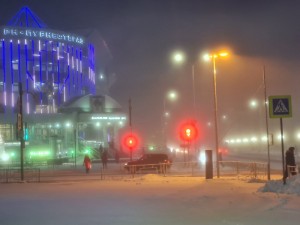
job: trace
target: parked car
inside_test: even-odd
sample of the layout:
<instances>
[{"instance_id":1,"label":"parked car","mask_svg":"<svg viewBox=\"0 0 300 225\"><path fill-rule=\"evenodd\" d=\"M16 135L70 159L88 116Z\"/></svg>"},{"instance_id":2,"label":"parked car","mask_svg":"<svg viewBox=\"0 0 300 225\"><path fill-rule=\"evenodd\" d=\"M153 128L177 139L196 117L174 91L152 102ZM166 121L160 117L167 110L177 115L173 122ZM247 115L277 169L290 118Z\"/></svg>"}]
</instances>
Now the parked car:
<instances>
[{"instance_id":1,"label":"parked car","mask_svg":"<svg viewBox=\"0 0 300 225\"><path fill-rule=\"evenodd\" d=\"M140 158L136 160L130 161L126 163L125 162L124 169L131 172L135 172L141 170L156 170L159 172L165 172L166 170L167 169L171 167L172 163L167 154L159 153L147 153L149 154L145 154Z\"/></svg>"}]
</instances>

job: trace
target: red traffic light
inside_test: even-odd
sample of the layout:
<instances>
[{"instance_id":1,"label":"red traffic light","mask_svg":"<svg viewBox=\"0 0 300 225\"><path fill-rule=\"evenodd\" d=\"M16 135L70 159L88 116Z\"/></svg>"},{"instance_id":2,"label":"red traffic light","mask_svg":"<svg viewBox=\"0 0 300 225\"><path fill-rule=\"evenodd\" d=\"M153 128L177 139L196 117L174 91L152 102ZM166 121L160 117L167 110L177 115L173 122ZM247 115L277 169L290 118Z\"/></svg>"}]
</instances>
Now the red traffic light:
<instances>
[{"instance_id":1,"label":"red traffic light","mask_svg":"<svg viewBox=\"0 0 300 225\"><path fill-rule=\"evenodd\" d=\"M129 134L125 136L123 140L123 142L126 148L127 147L129 149L133 149L137 147L138 143L138 140L136 136L132 134Z\"/></svg>"},{"instance_id":2,"label":"red traffic light","mask_svg":"<svg viewBox=\"0 0 300 225\"><path fill-rule=\"evenodd\" d=\"M180 138L184 141L191 141L195 140L198 136L198 129L195 122L185 122L180 128Z\"/></svg>"}]
</instances>

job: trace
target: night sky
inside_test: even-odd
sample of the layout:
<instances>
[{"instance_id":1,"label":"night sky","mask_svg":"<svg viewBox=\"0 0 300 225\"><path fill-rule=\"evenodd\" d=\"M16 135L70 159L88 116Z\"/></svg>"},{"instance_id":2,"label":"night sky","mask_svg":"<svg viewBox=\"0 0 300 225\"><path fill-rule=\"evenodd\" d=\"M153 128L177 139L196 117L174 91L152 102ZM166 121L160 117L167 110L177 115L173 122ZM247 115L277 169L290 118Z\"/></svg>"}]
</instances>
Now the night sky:
<instances>
[{"instance_id":1,"label":"night sky","mask_svg":"<svg viewBox=\"0 0 300 225\"><path fill-rule=\"evenodd\" d=\"M40 17L50 28L68 31L86 28L94 28L98 30L106 41L112 55L112 70L116 75L116 81L108 94L115 98L123 107L124 111L128 112L128 99L132 98L132 120L134 129L140 132L145 144L155 141L161 133L164 96L171 87L179 92L178 102L165 104L172 115L169 119L168 126L170 139L175 139L175 128L178 121L193 116L193 93L192 86L191 65L195 65L196 117L201 128L213 119L212 65L199 60L199 55L205 51L219 49L224 46L228 47L231 51L230 58L217 62L219 115L227 114L231 121L227 128L221 127L224 136L229 133L233 135L242 131L262 129L263 109L254 115L247 111L247 102L252 98L263 100L262 77L262 67L266 66L266 71L269 95L291 94L293 96L294 116L288 123L293 124L293 130L297 125L297 118L300 114L297 105L298 100L299 72L298 62L300 57L300 1L264 0L243 1L239 0L207 1L193 0L51 0L46 1L38 0L1 0L0 15L1 25L5 25L17 12L21 7L26 5ZM171 52L178 49L184 51L188 57L184 66L175 66L170 59ZM212 132L202 128L202 141L211 138ZM253 118L256 122L249 122Z\"/></svg>"}]
</instances>

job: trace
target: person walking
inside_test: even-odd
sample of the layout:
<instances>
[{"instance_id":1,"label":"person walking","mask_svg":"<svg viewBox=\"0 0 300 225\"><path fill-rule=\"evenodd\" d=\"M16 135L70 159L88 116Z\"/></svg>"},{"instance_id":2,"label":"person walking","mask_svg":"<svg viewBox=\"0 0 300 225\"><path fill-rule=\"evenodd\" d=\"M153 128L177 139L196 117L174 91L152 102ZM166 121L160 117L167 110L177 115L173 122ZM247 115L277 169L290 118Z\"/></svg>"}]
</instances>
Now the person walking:
<instances>
[{"instance_id":1,"label":"person walking","mask_svg":"<svg viewBox=\"0 0 300 225\"><path fill-rule=\"evenodd\" d=\"M86 173L90 173L89 172L91 168L91 160L88 155L85 155L83 165L85 166L86 172Z\"/></svg>"},{"instance_id":2,"label":"person walking","mask_svg":"<svg viewBox=\"0 0 300 225\"><path fill-rule=\"evenodd\" d=\"M295 175L296 175L296 167L294 151L296 149L293 147L288 147L290 148L286 151L285 155L285 159L286 163L285 166L284 181L284 185L286 182L286 178L290 175L288 174Z\"/></svg>"},{"instance_id":3,"label":"person walking","mask_svg":"<svg viewBox=\"0 0 300 225\"><path fill-rule=\"evenodd\" d=\"M101 159L103 167L103 169L106 169L107 167L108 155L107 150L105 150L102 152Z\"/></svg>"}]
</instances>

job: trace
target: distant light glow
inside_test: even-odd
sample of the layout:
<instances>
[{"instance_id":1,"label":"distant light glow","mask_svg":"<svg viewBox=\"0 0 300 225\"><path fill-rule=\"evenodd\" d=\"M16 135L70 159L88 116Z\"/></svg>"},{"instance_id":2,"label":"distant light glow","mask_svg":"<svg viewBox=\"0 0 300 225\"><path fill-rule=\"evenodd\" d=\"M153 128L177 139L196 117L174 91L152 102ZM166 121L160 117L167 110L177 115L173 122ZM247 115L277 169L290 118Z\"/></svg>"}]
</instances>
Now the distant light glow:
<instances>
[{"instance_id":1,"label":"distant light glow","mask_svg":"<svg viewBox=\"0 0 300 225\"><path fill-rule=\"evenodd\" d=\"M204 151L201 151L199 155L199 158L198 159L202 165L205 165L206 161L206 156Z\"/></svg>"},{"instance_id":2,"label":"distant light glow","mask_svg":"<svg viewBox=\"0 0 300 225\"><path fill-rule=\"evenodd\" d=\"M168 98L168 99L172 100L176 100L178 96L176 91L173 90L169 92L167 96Z\"/></svg>"},{"instance_id":3,"label":"distant light glow","mask_svg":"<svg viewBox=\"0 0 300 225\"><path fill-rule=\"evenodd\" d=\"M251 100L249 104L251 108L256 108L258 104L256 100Z\"/></svg>"},{"instance_id":4,"label":"distant light glow","mask_svg":"<svg viewBox=\"0 0 300 225\"><path fill-rule=\"evenodd\" d=\"M244 143L248 143L249 141L249 139L247 138L245 138L241 141Z\"/></svg>"},{"instance_id":5,"label":"distant light glow","mask_svg":"<svg viewBox=\"0 0 300 225\"><path fill-rule=\"evenodd\" d=\"M2 152L1 159L3 161L8 161L9 159L9 155L8 154L4 152L3 154Z\"/></svg>"},{"instance_id":6,"label":"distant light glow","mask_svg":"<svg viewBox=\"0 0 300 225\"><path fill-rule=\"evenodd\" d=\"M204 62L205 61L209 61L211 58L212 57L208 54L204 54L203 57Z\"/></svg>"},{"instance_id":7,"label":"distant light glow","mask_svg":"<svg viewBox=\"0 0 300 225\"><path fill-rule=\"evenodd\" d=\"M267 136L264 136L260 139L265 142L268 140Z\"/></svg>"},{"instance_id":8,"label":"distant light glow","mask_svg":"<svg viewBox=\"0 0 300 225\"><path fill-rule=\"evenodd\" d=\"M256 137L252 137L251 140L251 142L257 142L257 138Z\"/></svg>"},{"instance_id":9,"label":"distant light glow","mask_svg":"<svg viewBox=\"0 0 300 225\"><path fill-rule=\"evenodd\" d=\"M178 51L174 53L172 57L173 61L176 63L181 63L185 60L185 56L182 52Z\"/></svg>"}]
</instances>

